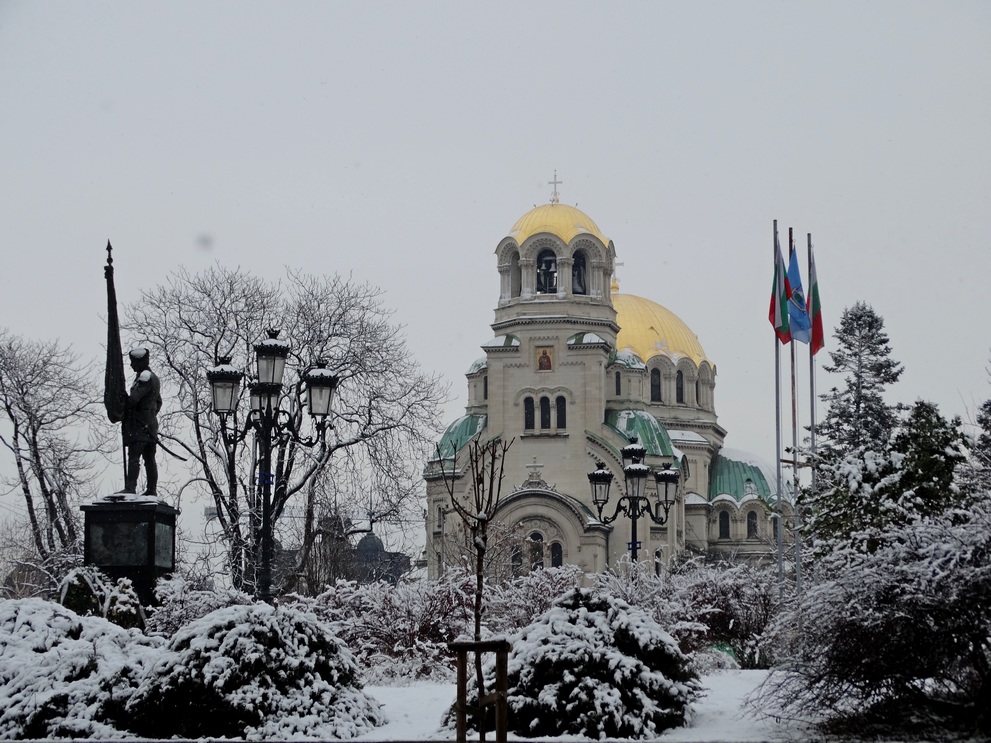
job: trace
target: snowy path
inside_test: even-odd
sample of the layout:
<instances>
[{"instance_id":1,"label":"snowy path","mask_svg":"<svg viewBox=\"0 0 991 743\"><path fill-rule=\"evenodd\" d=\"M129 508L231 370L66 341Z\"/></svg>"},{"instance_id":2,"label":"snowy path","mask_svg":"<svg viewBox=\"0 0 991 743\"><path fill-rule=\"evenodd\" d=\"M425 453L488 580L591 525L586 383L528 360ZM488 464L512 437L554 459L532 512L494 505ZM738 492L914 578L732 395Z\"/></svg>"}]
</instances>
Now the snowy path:
<instances>
[{"instance_id":1,"label":"snowy path","mask_svg":"<svg viewBox=\"0 0 991 743\"><path fill-rule=\"evenodd\" d=\"M707 695L697 704L695 720L691 728L681 728L666 732L659 740L683 743L715 742L730 743L749 743L755 741L794 740L803 739L800 731L784 723L778 724L771 720L756 720L744 714L741 708L743 698L765 678L766 671L727 671L702 677ZM355 740L363 741L414 741L447 740L450 736L439 732L441 718L454 699L455 689L453 684L423 684L406 687L369 686L366 690L383 704L389 723Z\"/></svg>"}]
</instances>

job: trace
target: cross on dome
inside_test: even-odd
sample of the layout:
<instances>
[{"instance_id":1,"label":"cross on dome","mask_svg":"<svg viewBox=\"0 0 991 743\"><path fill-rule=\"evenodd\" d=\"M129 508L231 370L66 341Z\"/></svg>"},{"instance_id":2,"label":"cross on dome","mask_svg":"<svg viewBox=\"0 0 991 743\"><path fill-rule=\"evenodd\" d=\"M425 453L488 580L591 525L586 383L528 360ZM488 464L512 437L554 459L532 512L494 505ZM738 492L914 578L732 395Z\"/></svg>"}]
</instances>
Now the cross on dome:
<instances>
[{"instance_id":1,"label":"cross on dome","mask_svg":"<svg viewBox=\"0 0 991 743\"><path fill-rule=\"evenodd\" d=\"M550 203L555 204L559 204L559 193L557 187L563 184L563 181L559 181L557 177L556 168L554 171L554 176L552 181L548 182L548 184L553 186L552 197L551 195Z\"/></svg>"}]
</instances>

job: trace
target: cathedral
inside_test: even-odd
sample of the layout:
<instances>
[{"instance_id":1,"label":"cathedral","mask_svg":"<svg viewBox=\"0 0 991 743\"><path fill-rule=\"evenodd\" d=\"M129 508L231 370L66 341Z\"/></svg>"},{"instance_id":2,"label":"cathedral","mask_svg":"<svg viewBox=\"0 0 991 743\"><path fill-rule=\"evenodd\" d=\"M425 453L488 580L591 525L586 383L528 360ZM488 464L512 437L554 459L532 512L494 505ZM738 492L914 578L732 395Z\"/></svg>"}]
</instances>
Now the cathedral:
<instances>
[{"instance_id":1,"label":"cathedral","mask_svg":"<svg viewBox=\"0 0 991 743\"><path fill-rule=\"evenodd\" d=\"M472 440L512 442L506 454L500 503L490 520L489 571L509 577L545 566L577 565L585 572L603 572L626 555L660 565L685 554L713 559L768 560L774 548L775 477L771 467L752 455L723 447L727 431L719 425L716 409L716 364L706 354L696 334L676 314L649 299L620 293L614 273L617 255L614 244L586 213L558 201L556 191L549 203L534 208L519 218L495 249L500 288L490 338L480 346L484 354L467 368L468 399L465 415L449 424L424 472L427 495L426 553L429 576L436 578L465 554L464 526L451 507L451 498L467 494L468 443ZM608 500L593 491L592 481L611 480ZM650 476L624 480L624 467L631 463ZM650 507L634 520L629 514L633 503Z\"/></svg>"}]
</instances>

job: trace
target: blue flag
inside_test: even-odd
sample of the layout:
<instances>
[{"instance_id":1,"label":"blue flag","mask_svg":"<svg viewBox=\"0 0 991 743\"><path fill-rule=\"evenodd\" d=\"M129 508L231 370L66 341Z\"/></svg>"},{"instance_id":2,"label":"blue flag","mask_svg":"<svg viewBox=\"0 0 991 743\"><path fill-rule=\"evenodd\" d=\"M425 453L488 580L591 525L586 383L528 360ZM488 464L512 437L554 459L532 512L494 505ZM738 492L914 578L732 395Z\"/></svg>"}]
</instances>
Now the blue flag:
<instances>
[{"instance_id":1,"label":"blue flag","mask_svg":"<svg viewBox=\"0 0 991 743\"><path fill-rule=\"evenodd\" d=\"M811 339L811 330L812 324L808 313L805 294L802 285L796 252L793 248L791 251L788 272L788 281L790 292L787 304L791 330L791 336L794 340L808 344Z\"/></svg>"}]
</instances>

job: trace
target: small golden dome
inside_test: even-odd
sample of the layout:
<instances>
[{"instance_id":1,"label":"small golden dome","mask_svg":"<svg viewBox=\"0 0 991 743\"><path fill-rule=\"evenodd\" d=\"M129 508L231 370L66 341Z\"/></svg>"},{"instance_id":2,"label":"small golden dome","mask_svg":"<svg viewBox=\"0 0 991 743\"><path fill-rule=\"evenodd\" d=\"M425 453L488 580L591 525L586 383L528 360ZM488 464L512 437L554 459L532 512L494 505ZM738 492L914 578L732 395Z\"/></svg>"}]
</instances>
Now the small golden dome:
<instances>
[{"instance_id":1,"label":"small golden dome","mask_svg":"<svg viewBox=\"0 0 991 743\"><path fill-rule=\"evenodd\" d=\"M616 344L618 350L631 349L645 362L655 355L664 354L676 361L681 356L689 357L696 365L707 359L698 338L680 318L659 304L637 296L625 294L612 294L613 306L617 313L617 323L620 328Z\"/></svg>"},{"instance_id":2,"label":"small golden dome","mask_svg":"<svg viewBox=\"0 0 991 743\"><path fill-rule=\"evenodd\" d=\"M606 246L610 241L603 235L594 221L577 208L559 203L551 203L538 206L525 214L514 224L509 233L520 245L531 236L540 233L549 233L561 238L567 245L576 235L589 234L597 238Z\"/></svg>"}]
</instances>

